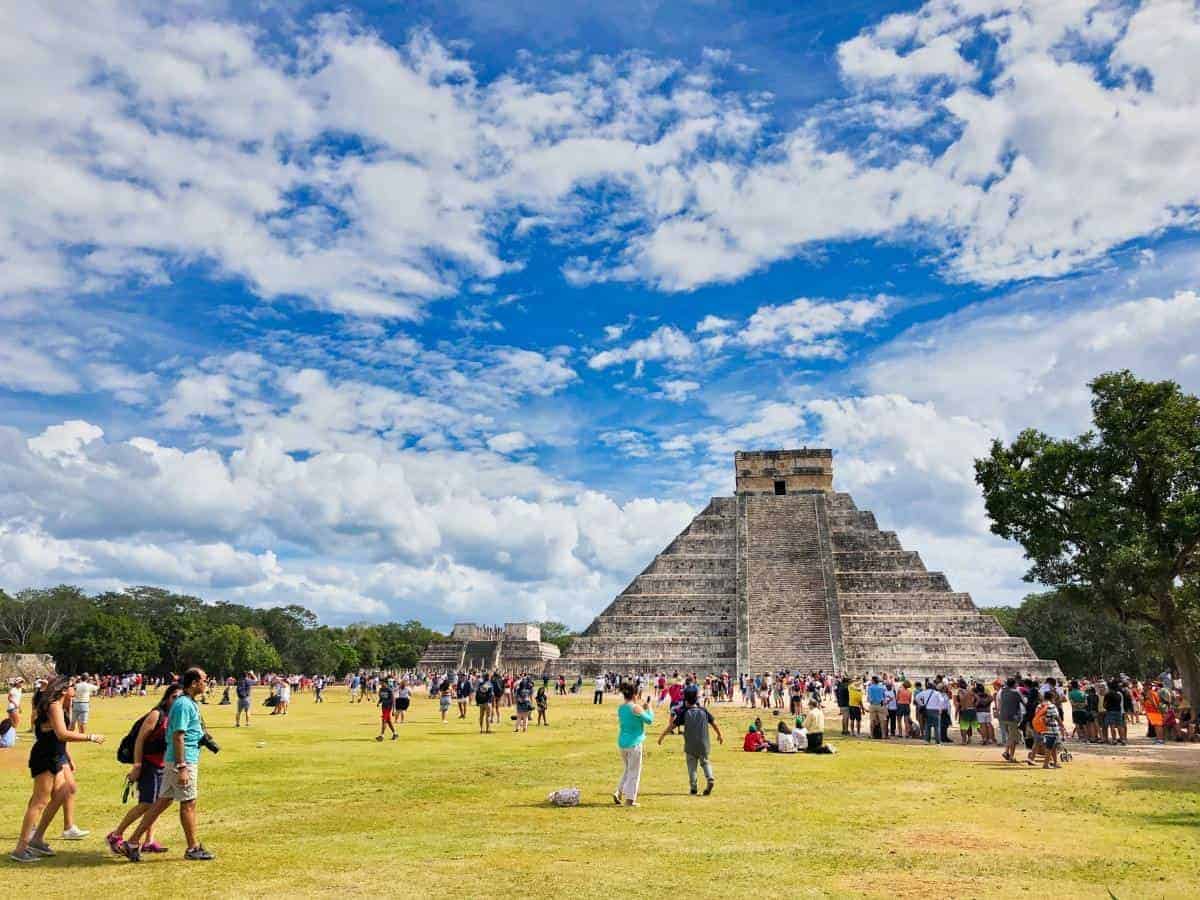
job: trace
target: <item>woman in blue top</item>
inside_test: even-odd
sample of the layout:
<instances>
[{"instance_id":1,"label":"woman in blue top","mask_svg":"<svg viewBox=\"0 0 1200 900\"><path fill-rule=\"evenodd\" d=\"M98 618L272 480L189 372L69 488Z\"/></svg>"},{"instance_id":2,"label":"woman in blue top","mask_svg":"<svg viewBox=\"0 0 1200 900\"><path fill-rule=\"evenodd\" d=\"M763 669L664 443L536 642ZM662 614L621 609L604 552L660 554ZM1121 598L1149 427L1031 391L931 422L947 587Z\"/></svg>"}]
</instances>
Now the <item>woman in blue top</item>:
<instances>
[{"instance_id":1,"label":"woman in blue top","mask_svg":"<svg viewBox=\"0 0 1200 900\"><path fill-rule=\"evenodd\" d=\"M614 804L620 805L623 801L628 808L637 806L636 800L639 787L643 753L643 745L646 725L653 724L654 717L651 709L642 707L635 699L636 689L630 681L621 683L620 690L625 701L618 709L619 730L618 745L624 764L624 772L613 795Z\"/></svg>"}]
</instances>

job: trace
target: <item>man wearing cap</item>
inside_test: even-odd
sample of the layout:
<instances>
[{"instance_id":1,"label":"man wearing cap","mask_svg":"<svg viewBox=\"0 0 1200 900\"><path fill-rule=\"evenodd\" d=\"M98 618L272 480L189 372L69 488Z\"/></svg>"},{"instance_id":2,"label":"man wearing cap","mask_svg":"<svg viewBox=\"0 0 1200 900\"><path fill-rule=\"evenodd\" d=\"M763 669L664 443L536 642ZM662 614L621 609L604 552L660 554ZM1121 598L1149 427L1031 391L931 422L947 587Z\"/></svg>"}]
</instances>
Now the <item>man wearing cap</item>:
<instances>
[{"instance_id":1,"label":"man wearing cap","mask_svg":"<svg viewBox=\"0 0 1200 900\"><path fill-rule=\"evenodd\" d=\"M708 709L699 705L699 690L697 685L689 684L683 692L683 706L672 718L668 726L658 738L660 746L665 737L677 727L684 728L684 747L691 794L695 796L698 792L697 768L702 769L707 781L704 793L707 797L712 792L715 782L709 759L711 744L709 734L710 727L715 731L719 743L723 743L723 736L714 718Z\"/></svg>"}]
</instances>

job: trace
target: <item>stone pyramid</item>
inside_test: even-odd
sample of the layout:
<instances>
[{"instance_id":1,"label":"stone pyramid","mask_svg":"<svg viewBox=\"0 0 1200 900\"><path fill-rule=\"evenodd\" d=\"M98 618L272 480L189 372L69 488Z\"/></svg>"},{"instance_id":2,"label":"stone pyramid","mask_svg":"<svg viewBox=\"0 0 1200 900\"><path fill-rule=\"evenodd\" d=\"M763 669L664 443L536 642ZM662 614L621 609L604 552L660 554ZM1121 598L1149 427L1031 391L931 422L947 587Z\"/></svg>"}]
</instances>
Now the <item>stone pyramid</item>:
<instances>
[{"instance_id":1,"label":"stone pyramid","mask_svg":"<svg viewBox=\"0 0 1200 900\"><path fill-rule=\"evenodd\" d=\"M669 671L760 672L784 669L848 673L891 672L914 678L958 674L990 679L998 675L1062 676L1056 662L1038 659L1025 639L1008 637L993 616L981 614L968 594L952 591L944 573L927 571L918 553L903 548L894 532L879 530L872 512L858 510L849 494L833 492L831 449L735 453L737 496L714 498L587 628L551 670L572 673Z\"/></svg>"}]
</instances>

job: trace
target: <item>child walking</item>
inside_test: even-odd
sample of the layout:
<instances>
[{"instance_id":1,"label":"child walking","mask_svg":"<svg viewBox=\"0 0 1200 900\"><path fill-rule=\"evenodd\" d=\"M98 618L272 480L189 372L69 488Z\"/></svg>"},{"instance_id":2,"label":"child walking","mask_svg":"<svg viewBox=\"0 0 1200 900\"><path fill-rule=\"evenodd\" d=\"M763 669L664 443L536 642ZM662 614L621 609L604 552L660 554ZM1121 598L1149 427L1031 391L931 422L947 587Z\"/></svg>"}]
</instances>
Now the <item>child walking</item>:
<instances>
[{"instance_id":1,"label":"child walking","mask_svg":"<svg viewBox=\"0 0 1200 900\"><path fill-rule=\"evenodd\" d=\"M698 794L698 769L702 770L707 780L703 795L711 794L715 781L709 758L711 746L709 727L715 732L719 743L723 743L723 736L709 709L699 705L699 689L692 683L683 692L684 705L672 718L668 726L658 738L660 746L665 736L679 727L684 728L684 747L691 794Z\"/></svg>"}]
</instances>

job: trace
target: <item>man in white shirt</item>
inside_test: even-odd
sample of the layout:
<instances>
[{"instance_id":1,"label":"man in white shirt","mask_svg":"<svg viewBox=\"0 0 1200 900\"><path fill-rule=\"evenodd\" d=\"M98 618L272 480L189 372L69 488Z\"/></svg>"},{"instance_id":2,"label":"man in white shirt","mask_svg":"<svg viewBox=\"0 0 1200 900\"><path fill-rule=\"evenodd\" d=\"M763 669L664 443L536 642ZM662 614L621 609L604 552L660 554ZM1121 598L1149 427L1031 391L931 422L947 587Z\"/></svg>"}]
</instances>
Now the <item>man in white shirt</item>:
<instances>
[{"instance_id":1,"label":"man in white shirt","mask_svg":"<svg viewBox=\"0 0 1200 900\"><path fill-rule=\"evenodd\" d=\"M922 691L918 696L918 704L925 709L924 730L924 741L929 744L931 730L938 746L942 745L941 728L941 720L942 712L948 708L949 698L940 690L936 687L931 685Z\"/></svg>"},{"instance_id":2,"label":"man in white shirt","mask_svg":"<svg viewBox=\"0 0 1200 900\"><path fill-rule=\"evenodd\" d=\"M85 673L74 685L74 697L71 711L72 729L80 733L86 733L86 728L90 713L90 701L98 686L91 682L89 674Z\"/></svg>"},{"instance_id":3,"label":"man in white shirt","mask_svg":"<svg viewBox=\"0 0 1200 900\"><path fill-rule=\"evenodd\" d=\"M593 705L602 704L606 685L606 676L602 673L595 676Z\"/></svg>"},{"instance_id":4,"label":"man in white shirt","mask_svg":"<svg viewBox=\"0 0 1200 900\"><path fill-rule=\"evenodd\" d=\"M8 691L7 700L7 715L15 730L19 725L23 679L17 677L11 683Z\"/></svg>"}]
</instances>

